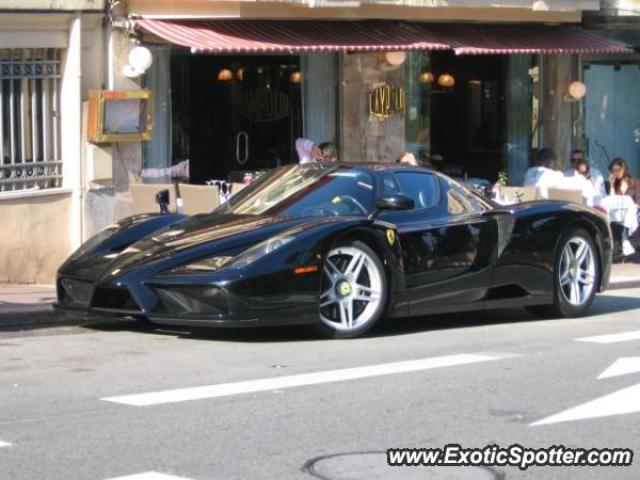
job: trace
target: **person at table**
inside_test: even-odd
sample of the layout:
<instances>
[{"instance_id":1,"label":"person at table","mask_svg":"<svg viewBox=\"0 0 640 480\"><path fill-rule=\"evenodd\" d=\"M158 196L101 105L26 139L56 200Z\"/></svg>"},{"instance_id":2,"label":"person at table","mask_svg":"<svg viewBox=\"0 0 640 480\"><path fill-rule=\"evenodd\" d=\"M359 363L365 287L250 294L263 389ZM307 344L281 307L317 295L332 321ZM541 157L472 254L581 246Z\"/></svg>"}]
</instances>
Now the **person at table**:
<instances>
[{"instance_id":1,"label":"person at table","mask_svg":"<svg viewBox=\"0 0 640 480\"><path fill-rule=\"evenodd\" d=\"M402 152L396 159L396 163L403 165L412 166L418 166L418 163L415 157L412 153L408 152Z\"/></svg>"},{"instance_id":2,"label":"person at table","mask_svg":"<svg viewBox=\"0 0 640 480\"><path fill-rule=\"evenodd\" d=\"M542 148L537 155L537 165L528 169L525 175L524 186L536 186L542 198L548 198L548 188L561 188L564 180L564 176L562 172L557 169L557 158L552 148Z\"/></svg>"},{"instance_id":3,"label":"person at table","mask_svg":"<svg viewBox=\"0 0 640 480\"><path fill-rule=\"evenodd\" d=\"M571 167L565 171L565 176L572 176L576 170L576 162L586 162L587 173L583 175L593 184L594 198L595 202L607 195L606 194L605 182L604 177L600 169L595 166L590 165L587 159L586 159L584 151L580 149L575 149L571 151L570 159Z\"/></svg>"},{"instance_id":4,"label":"person at table","mask_svg":"<svg viewBox=\"0 0 640 480\"><path fill-rule=\"evenodd\" d=\"M638 200L636 188L636 184L631 177L627 163L623 158L617 157L610 163L609 168L610 173L609 182L610 188L609 195L626 195L631 197L636 205L638 205Z\"/></svg>"},{"instance_id":5,"label":"person at table","mask_svg":"<svg viewBox=\"0 0 640 480\"><path fill-rule=\"evenodd\" d=\"M578 159L573 164L573 169L564 173L565 178L562 187L568 189L580 190L585 204L592 206L599 203L601 198L607 194L601 195L598 191L597 193L591 180L591 174L590 167L587 161L583 159Z\"/></svg>"},{"instance_id":6,"label":"person at table","mask_svg":"<svg viewBox=\"0 0 640 480\"><path fill-rule=\"evenodd\" d=\"M326 161L337 161L337 149L334 143L329 142L325 142L318 144L315 143L311 140L303 138L299 138L294 142L299 159L299 163L301 164Z\"/></svg>"}]
</instances>

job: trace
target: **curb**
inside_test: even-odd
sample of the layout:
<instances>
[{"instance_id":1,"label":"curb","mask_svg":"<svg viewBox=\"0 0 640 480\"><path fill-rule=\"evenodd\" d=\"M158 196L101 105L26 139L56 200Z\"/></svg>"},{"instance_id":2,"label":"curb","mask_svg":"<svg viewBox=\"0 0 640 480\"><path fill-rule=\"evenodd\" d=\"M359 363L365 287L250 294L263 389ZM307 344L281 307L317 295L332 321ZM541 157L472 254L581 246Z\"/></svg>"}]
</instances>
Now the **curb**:
<instances>
[{"instance_id":1,"label":"curb","mask_svg":"<svg viewBox=\"0 0 640 480\"><path fill-rule=\"evenodd\" d=\"M79 325L86 322L86 319L76 316L69 315L64 313L55 311L50 305L45 306L40 306L0 311L0 330L16 330L36 328L75 325Z\"/></svg>"},{"instance_id":2,"label":"curb","mask_svg":"<svg viewBox=\"0 0 640 480\"><path fill-rule=\"evenodd\" d=\"M607 290L612 290L634 288L640 288L640 278L636 277L620 277L610 281Z\"/></svg>"}]
</instances>

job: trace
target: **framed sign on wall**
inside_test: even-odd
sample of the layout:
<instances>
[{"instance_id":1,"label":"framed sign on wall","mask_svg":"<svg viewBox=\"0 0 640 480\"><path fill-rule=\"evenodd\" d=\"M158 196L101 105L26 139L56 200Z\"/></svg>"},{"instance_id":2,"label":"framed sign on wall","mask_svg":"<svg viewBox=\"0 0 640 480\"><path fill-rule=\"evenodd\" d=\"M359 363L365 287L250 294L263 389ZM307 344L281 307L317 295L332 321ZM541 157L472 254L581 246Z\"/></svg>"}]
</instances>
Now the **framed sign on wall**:
<instances>
[{"instance_id":1,"label":"framed sign on wall","mask_svg":"<svg viewBox=\"0 0 640 480\"><path fill-rule=\"evenodd\" d=\"M152 93L148 90L138 90L136 91L90 91L89 96L88 131L87 136L89 141L95 143L129 142L134 141L149 140L151 136L153 123L153 112Z\"/></svg>"}]
</instances>

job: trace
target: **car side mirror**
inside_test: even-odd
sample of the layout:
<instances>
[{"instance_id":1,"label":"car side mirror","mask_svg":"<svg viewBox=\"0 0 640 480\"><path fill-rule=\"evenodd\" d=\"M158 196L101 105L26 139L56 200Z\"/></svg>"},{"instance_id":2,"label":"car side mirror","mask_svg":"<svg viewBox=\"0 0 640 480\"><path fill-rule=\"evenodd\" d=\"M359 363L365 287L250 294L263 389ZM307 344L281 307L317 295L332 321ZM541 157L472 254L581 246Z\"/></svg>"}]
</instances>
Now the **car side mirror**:
<instances>
[{"instance_id":1,"label":"car side mirror","mask_svg":"<svg viewBox=\"0 0 640 480\"><path fill-rule=\"evenodd\" d=\"M414 208L414 201L409 197L404 195L398 194L389 195L377 198L376 202L376 206L378 209L397 210L408 210Z\"/></svg>"}]
</instances>

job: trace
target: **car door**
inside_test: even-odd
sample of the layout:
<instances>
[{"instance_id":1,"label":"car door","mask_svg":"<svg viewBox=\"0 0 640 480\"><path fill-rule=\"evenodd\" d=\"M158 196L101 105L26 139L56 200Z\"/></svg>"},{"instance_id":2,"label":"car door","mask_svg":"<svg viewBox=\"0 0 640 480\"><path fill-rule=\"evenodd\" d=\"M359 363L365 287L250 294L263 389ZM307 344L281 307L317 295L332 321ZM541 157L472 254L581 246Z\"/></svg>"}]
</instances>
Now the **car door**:
<instances>
[{"instance_id":1,"label":"car door","mask_svg":"<svg viewBox=\"0 0 640 480\"><path fill-rule=\"evenodd\" d=\"M415 205L413 210L394 212L389 221L396 223L403 252L403 259L407 296L411 315L458 309L460 304L470 304L483 299L490 287L491 277L491 266L495 257L496 233L495 222L484 214L489 207L459 184L445 177L427 172L416 172L406 171L393 174L396 190L412 198ZM383 193L394 187L392 180L383 178Z\"/></svg>"}]
</instances>

